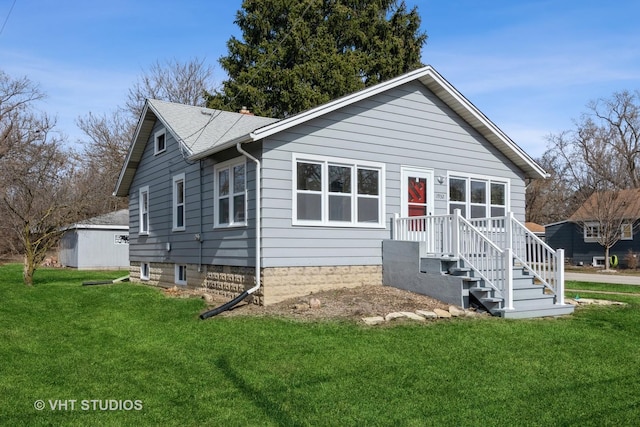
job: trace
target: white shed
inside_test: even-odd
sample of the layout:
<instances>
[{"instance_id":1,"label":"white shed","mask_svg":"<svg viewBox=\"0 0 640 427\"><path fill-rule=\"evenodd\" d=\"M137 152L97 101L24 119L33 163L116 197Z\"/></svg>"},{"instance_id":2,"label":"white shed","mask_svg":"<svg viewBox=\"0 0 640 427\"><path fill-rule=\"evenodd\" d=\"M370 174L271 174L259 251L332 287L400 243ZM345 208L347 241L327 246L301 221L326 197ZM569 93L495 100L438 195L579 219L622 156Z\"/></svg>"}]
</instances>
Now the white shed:
<instances>
[{"instance_id":1,"label":"white shed","mask_svg":"<svg viewBox=\"0 0 640 427\"><path fill-rule=\"evenodd\" d=\"M129 267L129 241L128 210L124 209L95 217L69 226L60 240L58 259L61 266L82 269L117 269Z\"/></svg>"}]
</instances>

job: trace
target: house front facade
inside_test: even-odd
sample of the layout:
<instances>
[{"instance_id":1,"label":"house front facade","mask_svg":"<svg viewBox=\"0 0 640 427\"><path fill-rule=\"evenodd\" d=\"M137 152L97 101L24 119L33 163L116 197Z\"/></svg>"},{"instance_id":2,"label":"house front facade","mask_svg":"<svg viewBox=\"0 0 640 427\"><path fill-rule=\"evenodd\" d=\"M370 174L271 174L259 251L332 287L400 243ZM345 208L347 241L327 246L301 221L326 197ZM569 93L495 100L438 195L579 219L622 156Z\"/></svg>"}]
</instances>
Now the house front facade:
<instances>
[{"instance_id":1,"label":"house front facade","mask_svg":"<svg viewBox=\"0 0 640 427\"><path fill-rule=\"evenodd\" d=\"M483 218L510 215L524 222L526 178L544 178L545 171L430 66L412 72L281 121L148 99L114 194L130 197L130 279L156 285L204 287L232 298L257 283L255 301L263 305L325 289L383 284L382 241L393 237L393 217L444 216L458 210L464 218Z\"/></svg>"}]
</instances>

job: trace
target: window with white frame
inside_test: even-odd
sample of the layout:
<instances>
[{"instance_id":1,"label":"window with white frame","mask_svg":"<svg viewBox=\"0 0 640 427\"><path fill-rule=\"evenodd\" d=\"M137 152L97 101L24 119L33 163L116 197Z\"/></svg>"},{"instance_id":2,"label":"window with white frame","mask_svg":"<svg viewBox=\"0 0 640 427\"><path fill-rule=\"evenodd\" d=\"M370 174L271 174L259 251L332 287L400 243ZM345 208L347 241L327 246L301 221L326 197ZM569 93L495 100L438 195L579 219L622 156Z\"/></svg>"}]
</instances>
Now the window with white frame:
<instances>
[{"instance_id":1,"label":"window with white frame","mask_svg":"<svg viewBox=\"0 0 640 427\"><path fill-rule=\"evenodd\" d=\"M173 207L172 211L173 221L173 231L181 231L185 230L185 174L182 173L173 177L173 201L172 205Z\"/></svg>"},{"instance_id":2,"label":"window with white frame","mask_svg":"<svg viewBox=\"0 0 640 427\"><path fill-rule=\"evenodd\" d=\"M214 223L216 227L246 226L247 209L246 192L246 162L244 157L222 163L214 167L214 181L215 219Z\"/></svg>"},{"instance_id":3,"label":"window with white frame","mask_svg":"<svg viewBox=\"0 0 640 427\"><path fill-rule=\"evenodd\" d=\"M458 175L449 175L449 212L452 213L456 209L460 209L462 215L466 218L474 218L497 217L506 215L508 208L508 181L490 177L478 177Z\"/></svg>"},{"instance_id":4,"label":"window with white frame","mask_svg":"<svg viewBox=\"0 0 640 427\"><path fill-rule=\"evenodd\" d=\"M139 234L145 235L149 233L149 188L150 187L146 186L139 189Z\"/></svg>"},{"instance_id":5,"label":"window with white frame","mask_svg":"<svg viewBox=\"0 0 640 427\"><path fill-rule=\"evenodd\" d=\"M156 155L166 151L166 132L164 129L159 131L154 134L154 154Z\"/></svg>"},{"instance_id":6,"label":"window with white frame","mask_svg":"<svg viewBox=\"0 0 640 427\"><path fill-rule=\"evenodd\" d=\"M149 280L150 276L150 264L145 262L142 262L140 266L140 279L143 280Z\"/></svg>"},{"instance_id":7,"label":"window with white frame","mask_svg":"<svg viewBox=\"0 0 640 427\"><path fill-rule=\"evenodd\" d=\"M384 227L383 197L384 166L383 164L325 157L293 155L293 225L320 225L343 226Z\"/></svg>"},{"instance_id":8,"label":"window with white frame","mask_svg":"<svg viewBox=\"0 0 640 427\"><path fill-rule=\"evenodd\" d=\"M583 234L585 242L596 242L603 237L601 230L601 224L598 222L588 222L583 225ZM628 222L623 222L620 227L620 240L633 240L633 228L632 224Z\"/></svg>"},{"instance_id":9,"label":"window with white frame","mask_svg":"<svg viewBox=\"0 0 640 427\"><path fill-rule=\"evenodd\" d=\"M176 264L175 267L175 281L174 279L175 284L182 285L186 285L187 283L187 266L182 264Z\"/></svg>"},{"instance_id":10,"label":"window with white frame","mask_svg":"<svg viewBox=\"0 0 640 427\"><path fill-rule=\"evenodd\" d=\"M600 229L600 224L596 222L588 222L590 223L585 223L583 227L584 239L585 242L594 242L598 240L601 236Z\"/></svg>"}]
</instances>

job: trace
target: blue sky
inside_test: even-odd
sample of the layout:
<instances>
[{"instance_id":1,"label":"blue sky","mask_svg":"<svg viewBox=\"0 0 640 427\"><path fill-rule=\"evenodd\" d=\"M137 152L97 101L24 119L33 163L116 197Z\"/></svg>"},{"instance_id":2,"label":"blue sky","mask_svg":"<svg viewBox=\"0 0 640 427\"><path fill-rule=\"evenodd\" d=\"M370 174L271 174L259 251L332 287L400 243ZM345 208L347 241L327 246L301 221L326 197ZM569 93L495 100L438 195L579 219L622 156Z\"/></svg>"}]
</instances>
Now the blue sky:
<instances>
[{"instance_id":1,"label":"blue sky","mask_svg":"<svg viewBox=\"0 0 640 427\"><path fill-rule=\"evenodd\" d=\"M599 1L582 0L528 1L524 0L406 0L409 6L417 5L428 40L422 51L422 61L435 67L442 75L534 158L545 150L547 135L571 128L590 100L610 96L614 91L640 89L640 28L637 24L640 8L638 0ZM107 113L124 104L127 92L143 71L156 61L202 59L215 67L215 80L220 83L226 76L216 60L226 53L226 41L233 35L240 36L239 29L233 22L241 0L210 1L116 0L94 2L71 0L0 0L0 28L5 24L0 37L0 68L13 77L27 76L39 85L49 96L40 109L58 117L58 128L73 142L84 136L75 126L75 119L88 113Z\"/></svg>"}]
</instances>

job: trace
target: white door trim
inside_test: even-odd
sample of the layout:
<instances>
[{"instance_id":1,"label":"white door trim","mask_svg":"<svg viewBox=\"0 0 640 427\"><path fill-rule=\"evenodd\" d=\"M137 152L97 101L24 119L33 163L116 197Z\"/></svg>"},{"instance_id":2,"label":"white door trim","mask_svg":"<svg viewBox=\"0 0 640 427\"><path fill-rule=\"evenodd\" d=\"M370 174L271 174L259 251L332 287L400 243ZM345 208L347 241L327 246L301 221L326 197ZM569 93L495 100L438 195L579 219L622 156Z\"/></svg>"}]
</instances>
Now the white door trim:
<instances>
[{"instance_id":1,"label":"white door trim","mask_svg":"<svg viewBox=\"0 0 640 427\"><path fill-rule=\"evenodd\" d=\"M408 199L407 192L408 194L407 181L409 177L425 178L427 182L427 215L434 215L434 172L432 169L428 169L415 167L401 166L401 208L400 213L401 217L408 217Z\"/></svg>"}]
</instances>

